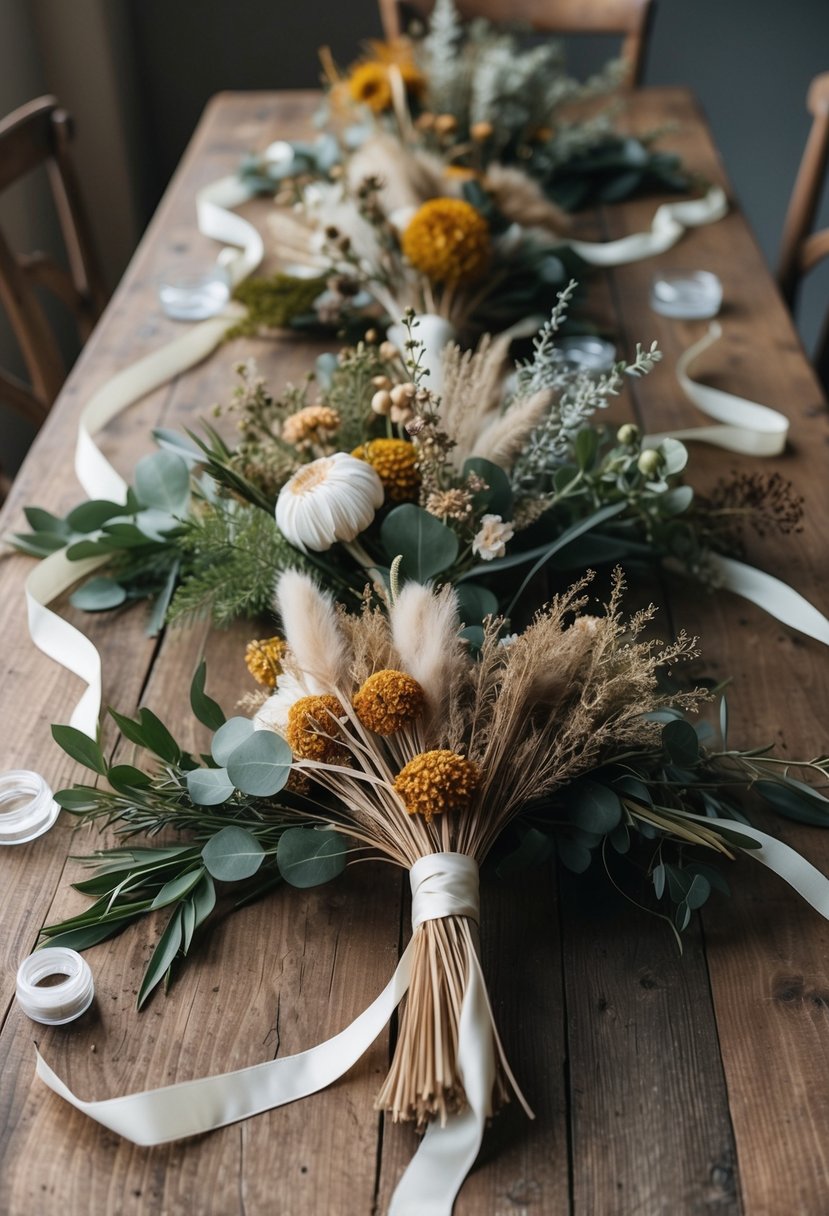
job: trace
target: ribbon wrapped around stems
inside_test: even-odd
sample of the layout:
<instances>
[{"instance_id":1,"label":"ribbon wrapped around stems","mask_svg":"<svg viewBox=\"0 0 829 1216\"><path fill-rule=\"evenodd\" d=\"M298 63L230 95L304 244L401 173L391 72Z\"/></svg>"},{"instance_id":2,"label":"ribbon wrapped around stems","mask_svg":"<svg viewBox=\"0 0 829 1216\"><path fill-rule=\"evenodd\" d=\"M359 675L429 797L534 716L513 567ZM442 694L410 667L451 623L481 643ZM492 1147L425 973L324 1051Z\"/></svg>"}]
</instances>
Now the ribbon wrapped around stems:
<instances>
[{"instance_id":1,"label":"ribbon wrapped around stems","mask_svg":"<svg viewBox=\"0 0 829 1216\"><path fill-rule=\"evenodd\" d=\"M430 1123L415 1156L401 1178L390 1205L389 1216L450 1216L456 1196L479 1151L485 1123L499 1094L499 1068L513 1084L496 1031L478 955L477 924L479 913L478 864L467 854L450 852L425 855L411 867L413 935L388 986L352 1024L324 1043L301 1053L228 1073L107 1100L86 1102L76 1096L37 1052L37 1075L57 1094L102 1125L141 1146L152 1146L189 1136L201 1134L315 1093L333 1083L355 1064L386 1026L393 1012L412 985L428 985L434 959L430 960L430 927L440 920L456 940L459 960L463 969L461 1001L458 1012L456 1070L463 1087L455 1109ZM437 1020L441 1010L429 1010Z\"/></svg>"}]
</instances>

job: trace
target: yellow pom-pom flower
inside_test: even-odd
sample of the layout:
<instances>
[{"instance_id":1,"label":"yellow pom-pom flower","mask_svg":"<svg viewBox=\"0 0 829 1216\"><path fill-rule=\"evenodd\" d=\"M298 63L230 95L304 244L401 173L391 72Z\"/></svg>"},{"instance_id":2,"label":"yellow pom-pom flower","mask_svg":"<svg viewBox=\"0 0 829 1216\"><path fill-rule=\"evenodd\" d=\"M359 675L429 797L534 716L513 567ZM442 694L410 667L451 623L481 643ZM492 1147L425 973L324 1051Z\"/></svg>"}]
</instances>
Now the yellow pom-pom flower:
<instances>
[{"instance_id":1,"label":"yellow pom-pom flower","mask_svg":"<svg viewBox=\"0 0 829 1216\"><path fill-rule=\"evenodd\" d=\"M282 671L282 662L286 648L285 642L279 636L266 639L254 640L248 643L245 652L245 662L249 672L259 684L271 688L275 687L278 678Z\"/></svg>"},{"instance_id":2,"label":"yellow pom-pom flower","mask_svg":"<svg viewBox=\"0 0 829 1216\"><path fill-rule=\"evenodd\" d=\"M463 810L468 806L480 779L478 765L451 750L440 749L417 754L397 775L394 785L409 814L423 814L428 824L436 814Z\"/></svg>"},{"instance_id":3,"label":"yellow pom-pom flower","mask_svg":"<svg viewBox=\"0 0 829 1216\"><path fill-rule=\"evenodd\" d=\"M473 282L481 278L486 271L490 260L491 246L489 227L483 216L468 201L451 198L435 198L424 203L413 216L403 233L401 241L403 251L410 263L432 281L459 284Z\"/></svg>"},{"instance_id":4,"label":"yellow pom-pom flower","mask_svg":"<svg viewBox=\"0 0 829 1216\"><path fill-rule=\"evenodd\" d=\"M369 676L352 699L353 707L361 723L376 734L388 736L415 722L422 716L425 705L425 694L420 684L408 674L392 669L383 669Z\"/></svg>"},{"instance_id":5,"label":"yellow pom-pom flower","mask_svg":"<svg viewBox=\"0 0 829 1216\"><path fill-rule=\"evenodd\" d=\"M343 714L343 708L336 696L324 694L306 696L299 699L290 707L285 737L295 757L329 763L343 763L347 756L347 750L337 737L342 735L339 719Z\"/></svg>"},{"instance_id":6,"label":"yellow pom-pom flower","mask_svg":"<svg viewBox=\"0 0 829 1216\"><path fill-rule=\"evenodd\" d=\"M416 466L417 453L414 445L404 440L392 438L378 438L359 445L351 454L358 459L366 462L375 470L381 481L387 498L395 503L410 502L417 498L420 485L420 475Z\"/></svg>"},{"instance_id":7,"label":"yellow pom-pom flower","mask_svg":"<svg viewBox=\"0 0 829 1216\"><path fill-rule=\"evenodd\" d=\"M425 78L410 58L390 48L377 58L367 59L355 65L348 79L348 90L354 102L367 105L376 115L392 109L393 100L391 70L398 70L406 94L409 99L419 98L425 90Z\"/></svg>"}]
</instances>

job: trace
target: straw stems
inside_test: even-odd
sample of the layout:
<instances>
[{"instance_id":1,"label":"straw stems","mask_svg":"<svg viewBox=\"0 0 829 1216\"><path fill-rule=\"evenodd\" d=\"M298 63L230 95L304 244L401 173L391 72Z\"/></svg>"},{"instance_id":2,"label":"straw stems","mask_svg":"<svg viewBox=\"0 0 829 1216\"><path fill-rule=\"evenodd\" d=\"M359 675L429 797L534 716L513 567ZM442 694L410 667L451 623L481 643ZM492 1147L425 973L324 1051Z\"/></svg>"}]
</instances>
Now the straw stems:
<instances>
[{"instance_id":1,"label":"straw stems","mask_svg":"<svg viewBox=\"0 0 829 1216\"><path fill-rule=\"evenodd\" d=\"M389 1072L375 1103L377 1108L388 1110L394 1121L414 1121L419 1129L435 1118L444 1124L449 1116L465 1108L466 1099L457 1063L461 1008L473 961L470 954L476 950L472 926L464 917L451 916L424 922L414 931L411 982L400 1018L398 1039ZM489 1024L496 1042L496 1080L492 1097L493 1111L508 1099L508 1085L494 1028Z\"/></svg>"}]
</instances>

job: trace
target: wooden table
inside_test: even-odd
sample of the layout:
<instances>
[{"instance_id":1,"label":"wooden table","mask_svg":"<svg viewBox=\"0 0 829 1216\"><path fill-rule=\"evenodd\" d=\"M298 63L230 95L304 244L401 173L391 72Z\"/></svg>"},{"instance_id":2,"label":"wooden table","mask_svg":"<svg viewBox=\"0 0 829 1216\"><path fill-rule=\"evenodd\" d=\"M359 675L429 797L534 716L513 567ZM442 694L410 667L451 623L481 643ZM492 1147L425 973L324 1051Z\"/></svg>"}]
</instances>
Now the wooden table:
<instances>
[{"instance_id":1,"label":"wooden table","mask_svg":"<svg viewBox=\"0 0 829 1216\"><path fill-rule=\"evenodd\" d=\"M530 1124L515 1103L498 1118L456 1206L456 1214L614 1216L821 1216L829 1210L829 926L772 875L746 859L733 867L733 899L715 898L687 934L682 958L664 926L609 897L602 883L538 871L516 884L484 888L484 963L508 1054L538 1118ZM406 914L402 875L362 866L328 888L278 893L223 921L195 954L170 993L136 1014L134 994L159 927L147 921L87 953L98 987L94 1010L74 1026L47 1030L28 1021L13 1004L14 973L44 923L86 903L67 887L78 869L66 856L97 845L63 816L50 835L0 854L2 1138L0 1210L15 1216L114 1214L365 1216L383 1210L416 1141L410 1128L388 1125L371 1107L390 1052L387 1035L330 1091L202 1138L153 1150L136 1149L76 1113L34 1078L33 1039L81 1097L105 1097L239 1067L310 1046L348 1023L386 983L398 954ZM819 388L743 218L735 209L722 223L690 233L665 257L597 277L592 302L627 352L657 336L667 358L655 375L635 383L619 410L653 431L698 422L676 386L671 364L702 326L663 320L648 309L649 280L657 266L710 267L724 280L726 338L698 365L701 377L789 413L791 448L764 468L779 468L808 499L803 532L752 544L752 558L829 609L825 542L829 427ZM181 331L159 314L153 278L179 256L212 257L214 250L194 229L195 189L235 168L241 152L301 131L314 105L311 94L225 94L214 100L126 276L25 464L1 518L6 528L21 525L21 506L34 502L63 513L81 498L70 462L78 413L92 391L118 369ZM743 603L677 583L665 589L667 626L702 634L707 671L731 677L732 735L743 746L772 740L789 755L825 752L829 738L827 652ZM248 685L240 650L253 629L169 631L159 644L144 637L141 609L106 618L72 615L104 655L104 700L127 712L146 702L195 743L188 703L189 679L201 653L208 653L209 690L229 708ZM0 566L3 677L0 687L0 768L35 767L57 788L79 775L50 739L49 723L68 720L79 682L34 650L27 638L22 590L30 560L11 555ZM287 337L229 349L133 408L106 432L104 448L126 477L151 444L151 426L192 424L230 391L232 361L251 350L277 385L310 366L310 344ZM721 183L725 178L701 115L683 90L647 90L632 99L630 128L642 131L676 118L681 129L666 140L692 168ZM656 204L644 198L580 220L580 234L614 237L647 226ZM690 476L702 488L750 462L695 444ZM777 820L775 831L829 872L829 834Z\"/></svg>"}]
</instances>

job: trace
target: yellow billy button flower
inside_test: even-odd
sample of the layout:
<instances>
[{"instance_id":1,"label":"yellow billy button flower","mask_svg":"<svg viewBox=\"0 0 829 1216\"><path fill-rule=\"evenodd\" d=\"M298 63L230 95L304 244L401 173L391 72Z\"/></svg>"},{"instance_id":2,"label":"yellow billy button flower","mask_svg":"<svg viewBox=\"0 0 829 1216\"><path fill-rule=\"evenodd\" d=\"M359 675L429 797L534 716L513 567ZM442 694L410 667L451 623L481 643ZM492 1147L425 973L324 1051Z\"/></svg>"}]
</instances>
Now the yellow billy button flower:
<instances>
[{"instance_id":1,"label":"yellow billy button flower","mask_svg":"<svg viewBox=\"0 0 829 1216\"><path fill-rule=\"evenodd\" d=\"M383 669L369 676L353 698L352 704L360 722L371 731L382 736L392 735L421 717L425 706L425 694L420 684L408 674L392 669Z\"/></svg>"},{"instance_id":2,"label":"yellow billy button flower","mask_svg":"<svg viewBox=\"0 0 829 1216\"><path fill-rule=\"evenodd\" d=\"M417 754L397 775L394 785L409 814L423 814L428 824L434 815L466 809L479 782L480 774L477 764L450 750L440 749Z\"/></svg>"},{"instance_id":3,"label":"yellow billy button flower","mask_svg":"<svg viewBox=\"0 0 829 1216\"><path fill-rule=\"evenodd\" d=\"M376 61L367 61L356 65L348 80L348 86L351 97L355 102L368 105L374 113L381 113L391 108L392 96L388 70L385 65Z\"/></svg>"},{"instance_id":4,"label":"yellow billy button flower","mask_svg":"<svg viewBox=\"0 0 829 1216\"><path fill-rule=\"evenodd\" d=\"M329 763L343 763L347 757L347 748L336 739L341 735L340 719L344 711L338 699L331 694L303 696L290 707L285 737L295 757Z\"/></svg>"},{"instance_id":5,"label":"yellow billy button flower","mask_svg":"<svg viewBox=\"0 0 829 1216\"><path fill-rule=\"evenodd\" d=\"M279 636L266 639L254 640L248 643L245 653L245 662L249 672L259 684L272 688L276 686L277 680L282 671L282 662L286 648L285 642Z\"/></svg>"},{"instance_id":6,"label":"yellow billy button flower","mask_svg":"<svg viewBox=\"0 0 829 1216\"><path fill-rule=\"evenodd\" d=\"M379 477L386 495L393 502L410 502L417 498L420 485L420 476L416 466L417 453L413 444L404 440L392 438L377 438L361 445L352 451L352 456L370 465Z\"/></svg>"},{"instance_id":7,"label":"yellow billy button flower","mask_svg":"<svg viewBox=\"0 0 829 1216\"><path fill-rule=\"evenodd\" d=\"M417 211L403 232L401 240L403 252L411 264L433 281L460 284L473 282L484 276L490 260L491 244L488 224L481 214L467 201L453 198L435 198L424 203Z\"/></svg>"}]
</instances>

